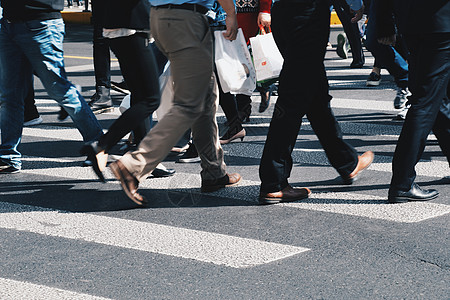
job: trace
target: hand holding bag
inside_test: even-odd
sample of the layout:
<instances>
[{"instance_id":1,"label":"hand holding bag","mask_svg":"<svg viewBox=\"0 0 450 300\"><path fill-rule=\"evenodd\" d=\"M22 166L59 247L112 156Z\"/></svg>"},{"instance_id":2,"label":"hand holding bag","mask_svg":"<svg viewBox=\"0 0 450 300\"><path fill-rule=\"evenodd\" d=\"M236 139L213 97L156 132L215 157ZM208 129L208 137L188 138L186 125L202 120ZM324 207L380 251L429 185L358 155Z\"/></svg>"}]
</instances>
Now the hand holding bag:
<instances>
[{"instance_id":1,"label":"hand holding bag","mask_svg":"<svg viewBox=\"0 0 450 300\"><path fill-rule=\"evenodd\" d=\"M215 62L219 79L223 92L229 92L233 94L242 94L251 96L256 87L256 75L249 51L241 28L239 28L236 40L232 41L225 39L223 35L223 31L214 31L215 41Z\"/></svg>"},{"instance_id":2,"label":"hand holding bag","mask_svg":"<svg viewBox=\"0 0 450 300\"><path fill-rule=\"evenodd\" d=\"M267 33L265 32L264 28L260 27L261 34L254 37L250 38L250 42L252 49L253 59L255 67L257 81L260 81L279 77L284 61L282 55L278 49L271 32Z\"/></svg>"}]
</instances>

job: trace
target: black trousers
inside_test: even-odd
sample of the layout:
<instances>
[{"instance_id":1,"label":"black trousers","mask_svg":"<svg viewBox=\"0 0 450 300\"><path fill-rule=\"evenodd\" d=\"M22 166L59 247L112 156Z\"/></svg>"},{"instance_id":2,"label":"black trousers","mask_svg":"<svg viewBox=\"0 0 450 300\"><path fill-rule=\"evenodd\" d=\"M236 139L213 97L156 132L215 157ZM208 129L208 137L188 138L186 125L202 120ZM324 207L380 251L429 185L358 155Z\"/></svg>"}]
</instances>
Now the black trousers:
<instances>
[{"instance_id":1,"label":"black trousers","mask_svg":"<svg viewBox=\"0 0 450 300\"><path fill-rule=\"evenodd\" d=\"M450 88L449 84L450 76L450 33L436 33L424 35L411 35L405 37L410 52L409 69L409 87L412 94L409 100L412 105L409 110L398 141L393 160L393 174L390 189L409 191L416 177L415 166L422 156L429 133L433 131L445 156L450 164Z\"/></svg>"},{"instance_id":2,"label":"black trousers","mask_svg":"<svg viewBox=\"0 0 450 300\"><path fill-rule=\"evenodd\" d=\"M99 146L107 151L115 145L128 133L133 131L135 135L135 139L141 140L147 133L150 128L144 123L152 113L158 108L160 101L159 77L158 73L156 60L148 41L147 35L138 33L131 36L116 38L110 40L110 47L118 59L123 76L131 92L131 107L121 115L111 126L106 134L102 136L99 142Z\"/></svg>"},{"instance_id":3,"label":"black trousers","mask_svg":"<svg viewBox=\"0 0 450 300\"><path fill-rule=\"evenodd\" d=\"M356 167L358 161L356 150L343 140L340 127L330 107L331 97L328 93L328 83L323 62L328 41L330 13L328 0L306 1L283 0L275 3L272 9L272 31L278 47L284 58L284 64L280 75L279 88L279 95L271 122L260 165L261 192L272 192L280 190L287 186L293 162L292 155L303 116L306 115L330 162L340 175L349 175Z\"/></svg>"},{"instance_id":4,"label":"black trousers","mask_svg":"<svg viewBox=\"0 0 450 300\"><path fill-rule=\"evenodd\" d=\"M101 10L105 8L103 8L99 5L97 1L92 1L92 12L93 34L93 46L94 68L94 72L96 84L96 87L100 86L104 86L110 88L110 83L111 73L110 64L111 60L110 53L109 39L103 37L103 25L101 21L104 11Z\"/></svg>"},{"instance_id":5,"label":"black trousers","mask_svg":"<svg viewBox=\"0 0 450 300\"><path fill-rule=\"evenodd\" d=\"M352 23L351 20L353 16L350 10L349 6L345 0L332 0L330 1L334 8L342 24L350 45L351 50L352 54L353 62L358 63L364 63L364 57L359 28L357 23Z\"/></svg>"}]
</instances>

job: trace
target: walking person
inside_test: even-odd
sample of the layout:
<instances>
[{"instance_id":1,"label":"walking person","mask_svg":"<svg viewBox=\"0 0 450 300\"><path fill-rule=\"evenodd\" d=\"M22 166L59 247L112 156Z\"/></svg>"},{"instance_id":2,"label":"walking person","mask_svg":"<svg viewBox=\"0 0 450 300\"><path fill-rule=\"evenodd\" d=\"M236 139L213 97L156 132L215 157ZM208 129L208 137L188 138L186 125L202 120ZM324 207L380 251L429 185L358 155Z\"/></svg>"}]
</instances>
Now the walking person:
<instances>
[{"instance_id":1,"label":"walking person","mask_svg":"<svg viewBox=\"0 0 450 300\"><path fill-rule=\"evenodd\" d=\"M214 0L184 2L172 0L151 0L151 32L159 49L169 58L174 85L174 98L172 107L142 141L137 150L126 154L119 160L110 165L111 169L121 184L124 191L130 199L141 205L147 201L138 191L139 181L143 180L165 157L188 128L192 129L193 140L198 150L201 161L202 192L212 192L224 187L238 184L242 178L238 173L227 174L223 156L223 151L220 145L218 135L218 129L216 121L217 97L215 90L215 78L213 72L213 48L212 35L205 13L212 7ZM220 0L219 2L227 13L225 38L232 40L236 39L237 25L234 4L232 0Z\"/></svg>"},{"instance_id":2,"label":"walking person","mask_svg":"<svg viewBox=\"0 0 450 300\"><path fill-rule=\"evenodd\" d=\"M423 189L415 182L416 177L415 166L423 154L429 132L433 131L445 156L450 164L450 64L450 1L446 0L426 2L415 0L378 0L373 3L377 5L376 14L378 29L378 42L387 45L395 44L395 37L396 29L392 21L392 15L395 11L398 28L405 38L410 55L409 60L409 87L412 94L407 100L411 105L407 114L394 154L392 167L393 172L387 199L391 203L398 203L412 201L426 201L436 198L439 194L437 190L431 189L427 190Z\"/></svg>"},{"instance_id":3,"label":"walking person","mask_svg":"<svg viewBox=\"0 0 450 300\"><path fill-rule=\"evenodd\" d=\"M64 0L2 0L3 13L4 17L0 21L0 124L1 134L0 157L0 173L14 173L19 171L22 165L21 154L17 148L21 140L24 118L24 100L32 83L33 71L37 74L50 97L57 101L67 111L86 142L98 139L103 133L99 123L84 99L73 84L67 79L64 67L63 50L63 42L65 27L60 12L64 7Z\"/></svg>"},{"instance_id":4,"label":"walking person","mask_svg":"<svg viewBox=\"0 0 450 300\"><path fill-rule=\"evenodd\" d=\"M306 2L295 0L280 0L273 5L272 12L272 30L275 41L284 59L284 64L280 75L279 88L279 95L269 129L259 169L261 181L259 200L260 204L269 204L294 201L306 198L312 193L308 188L293 188L288 182L293 163L292 154L301 124L303 115L307 116L315 133L318 137L332 166L337 170L345 184L352 184L362 170L367 168L373 160L374 155L370 150L359 156L354 148L343 140L340 127L330 107L331 97L328 92L328 83L325 71L324 60L330 27L330 19L329 0L315 0Z\"/></svg>"},{"instance_id":5,"label":"walking person","mask_svg":"<svg viewBox=\"0 0 450 300\"><path fill-rule=\"evenodd\" d=\"M118 59L122 73L131 91L130 107L111 125L107 133L97 141L86 144L81 151L92 162L94 170L101 180L105 181L102 171L106 168L108 151L122 139L129 132L133 131L134 141L138 144L144 137L150 128L146 123L149 116L158 108L160 101L159 77L156 59L149 42L149 25L150 3L146 0L131 0L125 3L120 0L113 0L103 1L95 0L95 9L99 15L100 11L104 18L101 22L105 28L103 34L109 40L108 43Z\"/></svg>"}]
</instances>

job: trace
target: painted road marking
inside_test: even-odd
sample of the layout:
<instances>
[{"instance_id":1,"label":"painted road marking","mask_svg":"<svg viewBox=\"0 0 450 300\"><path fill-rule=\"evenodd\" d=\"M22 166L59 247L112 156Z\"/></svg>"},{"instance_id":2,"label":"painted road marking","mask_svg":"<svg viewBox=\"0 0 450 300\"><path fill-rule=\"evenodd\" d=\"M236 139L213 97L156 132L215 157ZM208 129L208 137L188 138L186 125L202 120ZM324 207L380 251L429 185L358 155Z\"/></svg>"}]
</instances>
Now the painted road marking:
<instances>
[{"instance_id":1,"label":"painted road marking","mask_svg":"<svg viewBox=\"0 0 450 300\"><path fill-rule=\"evenodd\" d=\"M5 300L30 299L39 300L47 300L51 299L66 300L70 300L74 299L81 300L106 300L110 298L98 297L86 294L74 292L52 287L35 284L27 282L13 280L4 278L0 278L0 299Z\"/></svg>"},{"instance_id":2,"label":"painted road marking","mask_svg":"<svg viewBox=\"0 0 450 300\"><path fill-rule=\"evenodd\" d=\"M450 213L450 205L439 204L431 202L414 202L392 205L387 203L387 197L376 196L359 192L338 192L314 193L308 200L280 206L290 207L355 216L406 223L418 222L445 215ZM143 181L140 185L141 191L145 194L147 189L174 191L179 191L190 194L193 202L201 199L200 185L201 179L199 174L193 174L177 172L174 176L167 178L154 178ZM220 190L210 195L245 201L256 205L260 182L258 181L242 180L239 186ZM26 173L53 176L62 178L96 180L97 178L91 168L75 167L64 167L60 168L22 170ZM114 177L108 168L105 173L105 177L112 181ZM440 162L442 166L448 169L446 162ZM430 168L435 171L439 163ZM375 164L376 169L383 164Z\"/></svg>"},{"instance_id":3,"label":"painted road marking","mask_svg":"<svg viewBox=\"0 0 450 300\"><path fill-rule=\"evenodd\" d=\"M172 256L236 268L243 268L257 266L286 258L310 250L306 248L220 234L190 229L137 221L83 213L74 213L62 211L53 211L36 207L5 203L0 203L0 228L31 232L44 235L91 242L112 246ZM9 212L14 210L19 212Z\"/></svg>"}]
</instances>

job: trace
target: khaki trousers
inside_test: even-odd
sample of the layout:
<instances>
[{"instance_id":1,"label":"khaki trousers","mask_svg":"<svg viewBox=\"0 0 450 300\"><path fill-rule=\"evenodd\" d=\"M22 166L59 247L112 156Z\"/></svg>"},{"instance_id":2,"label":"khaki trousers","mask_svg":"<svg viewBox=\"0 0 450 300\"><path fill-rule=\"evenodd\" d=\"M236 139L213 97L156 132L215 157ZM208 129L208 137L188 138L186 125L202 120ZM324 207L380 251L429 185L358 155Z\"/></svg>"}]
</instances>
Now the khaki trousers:
<instances>
[{"instance_id":1,"label":"khaki trousers","mask_svg":"<svg viewBox=\"0 0 450 300\"><path fill-rule=\"evenodd\" d=\"M222 177L226 174L222 148L219 143L218 128L216 121L217 99L216 83L213 71L213 45L212 36L207 19L204 15L193 11L178 9L157 8L151 7L151 32L159 49L167 56L171 64L171 72L174 82L174 97L173 106L141 142L137 151L127 153L120 160L131 173L139 180L145 179L166 156L187 129L192 128L193 141L199 153L202 168L201 175L202 179L214 179Z\"/></svg>"}]
</instances>

